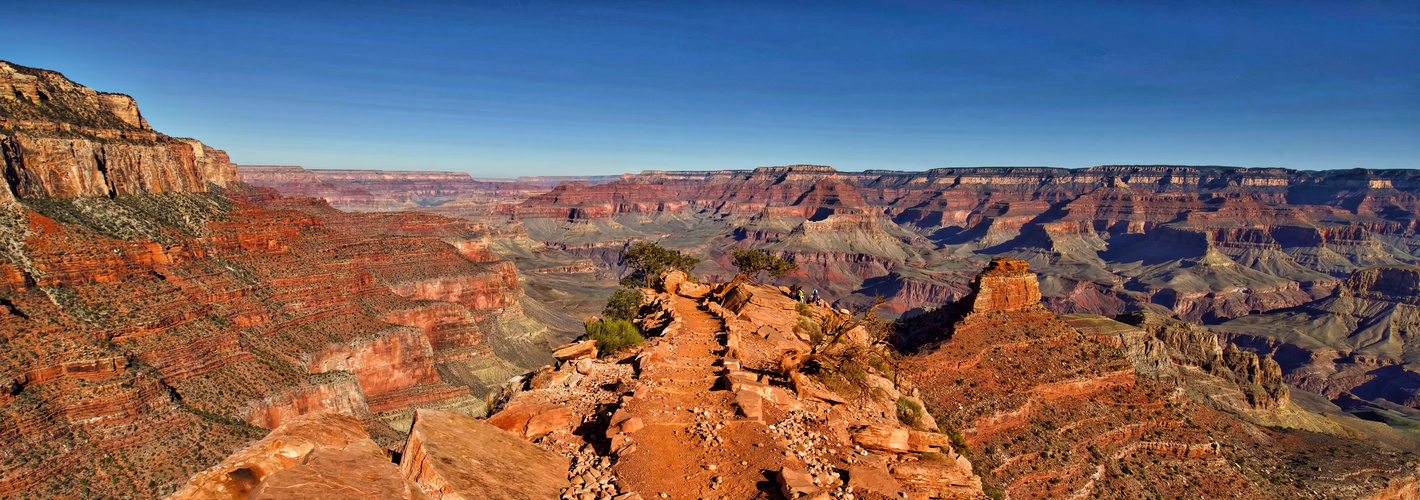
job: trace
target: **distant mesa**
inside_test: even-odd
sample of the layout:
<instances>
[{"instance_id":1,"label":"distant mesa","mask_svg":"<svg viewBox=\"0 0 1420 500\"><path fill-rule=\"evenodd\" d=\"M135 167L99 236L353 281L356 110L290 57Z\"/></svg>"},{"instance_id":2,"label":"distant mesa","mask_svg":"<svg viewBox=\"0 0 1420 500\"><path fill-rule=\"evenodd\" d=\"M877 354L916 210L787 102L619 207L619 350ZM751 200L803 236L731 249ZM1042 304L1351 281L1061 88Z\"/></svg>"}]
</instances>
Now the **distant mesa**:
<instances>
[{"instance_id":1,"label":"distant mesa","mask_svg":"<svg viewBox=\"0 0 1420 500\"><path fill-rule=\"evenodd\" d=\"M1383 265L1368 267L1354 271L1338 290L1338 295L1416 305L1420 305L1420 267L1409 265Z\"/></svg>"}]
</instances>

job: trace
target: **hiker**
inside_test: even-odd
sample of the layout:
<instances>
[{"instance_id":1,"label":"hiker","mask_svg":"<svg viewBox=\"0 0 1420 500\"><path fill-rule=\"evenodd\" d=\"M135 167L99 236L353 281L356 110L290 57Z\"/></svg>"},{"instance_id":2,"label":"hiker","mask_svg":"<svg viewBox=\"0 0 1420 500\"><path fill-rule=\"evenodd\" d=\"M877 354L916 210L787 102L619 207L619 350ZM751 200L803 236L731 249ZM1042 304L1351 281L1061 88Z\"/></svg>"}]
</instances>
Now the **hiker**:
<instances>
[{"instance_id":1,"label":"hiker","mask_svg":"<svg viewBox=\"0 0 1420 500\"><path fill-rule=\"evenodd\" d=\"M819 303L819 293L817 289L814 289L811 294L809 298L809 303Z\"/></svg>"},{"instance_id":2,"label":"hiker","mask_svg":"<svg viewBox=\"0 0 1420 500\"><path fill-rule=\"evenodd\" d=\"M801 290L800 286L796 284L789 286L789 297L798 299L797 298Z\"/></svg>"}]
</instances>

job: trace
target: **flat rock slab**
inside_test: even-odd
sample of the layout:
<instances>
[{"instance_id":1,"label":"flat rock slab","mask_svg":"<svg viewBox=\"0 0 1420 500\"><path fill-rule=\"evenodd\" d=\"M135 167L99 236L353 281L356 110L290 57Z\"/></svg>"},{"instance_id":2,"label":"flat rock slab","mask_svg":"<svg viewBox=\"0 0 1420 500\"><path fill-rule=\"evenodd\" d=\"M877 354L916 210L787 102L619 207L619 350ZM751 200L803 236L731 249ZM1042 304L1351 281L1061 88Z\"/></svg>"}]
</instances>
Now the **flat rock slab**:
<instances>
[{"instance_id":1,"label":"flat rock slab","mask_svg":"<svg viewBox=\"0 0 1420 500\"><path fill-rule=\"evenodd\" d=\"M903 491L899 483L883 465L869 465L863 464L847 467L848 479L847 486L851 487L856 491L870 492L889 497L898 497Z\"/></svg>"},{"instance_id":2,"label":"flat rock slab","mask_svg":"<svg viewBox=\"0 0 1420 500\"><path fill-rule=\"evenodd\" d=\"M275 473L264 480L247 498L254 500L364 500L407 499L418 500L427 498L418 487L405 480L398 467L384 456L379 448L371 446L373 453L363 450L348 450L320 449L311 453L302 464Z\"/></svg>"},{"instance_id":3,"label":"flat rock slab","mask_svg":"<svg viewBox=\"0 0 1420 500\"><path fill-rule=\"evenodd\" d=\"M263 439L235 452L221 463L189 479L188 484L168 498L175 500L229 500L246 499L262 482L304 462L308 455L321 450L338 450L361 455L377 464L392 465L354 417L328 412L318 412L297 417L271 432ZM378 495L369 498L386 498Z\"/></svg>"},{"instance_id":4,"label":"flat rock slab","mask_svg":"<svg viewBox=\"0 0 1420 500\"><path fill-rule=\"evenodd\" d=\"M596 347L595 341L589 340L567 344L554 349L553 356L560 361L595 358L598 354Z\"/></svg>"},{"instance_id":5,"label":"flat rock slab","mask_svg":"<svg viewBox=\"0 0 1420 500\"><path fill-rule=\"evenodd\" d=\"M406 477L424 490L431 498L457 500L493 499L502 500L557 499L561 490L569 485L566 475L570 463L567 458L541 449L518 436L474 418L455 413L432 410L418 410L404 452L400 468Z\"/></svg>"}]
</instances>

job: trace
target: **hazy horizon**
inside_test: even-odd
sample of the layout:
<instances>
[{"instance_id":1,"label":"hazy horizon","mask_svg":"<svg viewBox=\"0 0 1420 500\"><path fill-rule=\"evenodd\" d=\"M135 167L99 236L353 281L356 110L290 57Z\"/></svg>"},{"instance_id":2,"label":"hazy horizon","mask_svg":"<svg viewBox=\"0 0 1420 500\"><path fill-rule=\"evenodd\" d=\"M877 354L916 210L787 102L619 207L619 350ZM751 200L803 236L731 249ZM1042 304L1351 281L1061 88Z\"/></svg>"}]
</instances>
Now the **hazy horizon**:
<instances>
[{"instance_id":1,"label":"hazy horizon","mask_svg":"<svg viewBox=\"0 0 1420 500\"><path fill-rule=\"evenodd\" d=\"M96 90L131 94L155 129L171 135L199 138L243 164L301 165L307 168L454 171L482 178L634 173L644 170L719 170L795 164L831 165L842 171L901 170L1016 164L1069 168L1114 164L1221 165L1305 169L1416 168L1420 150L1420 14L1407 2L1186 5L1028 2L1005 5L982 2L747 3L702 6L624 3L591 7L561 2L496 2L475 6L433 2L406 5L254 2L239 5L73 2L12 7L0 24L1 60L57 71Z\"/></svg>"}]
</instances>

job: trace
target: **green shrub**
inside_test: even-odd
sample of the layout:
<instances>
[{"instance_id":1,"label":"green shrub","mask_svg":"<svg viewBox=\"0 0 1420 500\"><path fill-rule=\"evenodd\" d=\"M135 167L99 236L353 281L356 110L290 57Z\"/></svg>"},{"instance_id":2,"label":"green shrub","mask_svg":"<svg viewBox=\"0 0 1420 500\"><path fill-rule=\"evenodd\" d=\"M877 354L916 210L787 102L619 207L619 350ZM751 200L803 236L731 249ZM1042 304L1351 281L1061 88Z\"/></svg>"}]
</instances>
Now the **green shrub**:
<instances>
[{"instance_id":1,"label":"green shrub","mask_svg":"<svg viewBox=\"0 0 1420 500\"><path fill-rule=\"evenodd\" d=\"M586 333L588 338L596 341L598 352L605 354L614 352L624 348L639 345L645 340L634 324L625 320L608 319L586 323Z\"/></svg>"},{"instance_id":2,"label":"green shrub","mask_svg":"<svg viewBox=\"0 0 1420 500\"><path fill-rule=\"evenodd\" d=\"M627 288L618 288L609 298L602 312L603 316L609 319L624 320L633 320L638 314L644 299L643 294L638 290Z\"/></svg>"},{"instance_id":3,"label":"green shrub","mask_svg":"<svg viewBox=\"0 0 1420 500\"><path fill-rule=\"evenodd\" d=\"M990 485L983 485L983 492L990 498L994 500L1000 500L1004 498L1004 493L998 488L994 486Z\"/></svg>"},{"instance_id":4,"label":"green shrub","mask_svg":"<svg viewBox=\"0 0 1420 500\"><path fill-rule=\"evenodd\" d=\"M796 334L809 339L811 345L817 345L825 339L822 327L819 323L806 316L801 316L798 320L794 328Z\"/></svg>"},{"instance_id":5,"label":"green shrub","mask_svg":"<svg viewBox=\"0 0 1420 500\"><path fill-rule=\"evenodd\" d=\"M920 426L923 420L922 415L923 408L916 403L905 397L899 397L896 403L897 411L897 415L900 422L911 427L916 427Z\"/></svg>"},{"instance_id":6,"label":"green shrub","mask_svg":"<svg viewBox=\"0 0 1420 500\"><path fill-rule=\"evenodd\" d=\"M741 275L753 282L761 272L767 272L772 277L782 277L798 270L797 264L759 250L747 250L740 248L733 248L733 263L739 270Z\"/></svg>"},{"instance_id":7,"label":"green shrub","mask_svg":"<svg viewBox=\"0 0 1420 500\"><path fill-rule=\"evenodd\" d=\"M962 434L956 430L945 427L942 423L938 423L938 428L939 432L947 434L954 449L957 453L964 457L970 458L972 453ZM1006 447L1009 448L1009 442Z\"/></svg>"},{"instance_id":8,"label":"green shrub","mask_svg":"<svg viewBox=\"0 0 1420 500\"><path fill-rule=\"evenodd\" d=\"M679 251L667 249L657 244L643 241L636 244L625 251L621 257L621 263L627 267L628 274L620 280L621 286L632 287L651 287L664 271L675 269L680 270L686 274L688 279L694 279L690 272L701 260L684 254Z\"/></svg>"},{"instance_id":9,"label":"green shrub","mask_svg":"<svg viewBox=\"0 0 1420 500\"><path fill-rule=\"evenodd\" d=\"M812 310L810 308L807 304L800 302L796 302L795 309L798 314L802 316L809 316L812 314Z\"/></svg>"}]
</instances>

